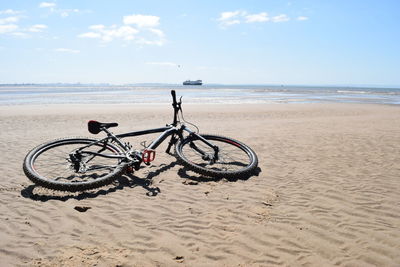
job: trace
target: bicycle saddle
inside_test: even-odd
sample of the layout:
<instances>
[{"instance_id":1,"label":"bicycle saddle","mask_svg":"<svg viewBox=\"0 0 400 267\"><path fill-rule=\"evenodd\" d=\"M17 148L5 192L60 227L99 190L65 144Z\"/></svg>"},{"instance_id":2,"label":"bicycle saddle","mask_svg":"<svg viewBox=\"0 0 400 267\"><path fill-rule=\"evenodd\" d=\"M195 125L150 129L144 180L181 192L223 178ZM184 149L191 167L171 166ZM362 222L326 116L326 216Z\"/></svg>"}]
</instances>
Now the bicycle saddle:
<instances>
[{"instance_id":1,"label":"bicycle saddle","mask_svg":"<svg viewBox=\"0 0 400 267\"><path fill-rule=\"evenodd\" d=\"M118 123L102 123L97 121L91 120L88 123L88 129L90 133L94 134L98 134L101 130L101 128L105 128L116 127L118 126Z\"/></svg>"}]
</instances>

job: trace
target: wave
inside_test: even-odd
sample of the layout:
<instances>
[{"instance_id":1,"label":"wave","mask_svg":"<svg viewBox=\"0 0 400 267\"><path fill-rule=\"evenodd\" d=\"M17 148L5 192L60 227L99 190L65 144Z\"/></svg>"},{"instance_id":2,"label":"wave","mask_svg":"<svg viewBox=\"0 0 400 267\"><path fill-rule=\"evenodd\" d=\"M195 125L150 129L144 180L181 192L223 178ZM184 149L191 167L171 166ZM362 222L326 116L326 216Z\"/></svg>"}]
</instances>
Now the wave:
<instances>
[{"instance_id":1,"label":"wave","mask_svg":"<svg viewBox=\"0 0 400 267\"><path fill-rule=\"evenodd\" d=\"M339 90L335 92L337 92L337 93L352 94L363 94L372 93L370 92L363 91L347 90Z\"/></svg>"}]
</instances>

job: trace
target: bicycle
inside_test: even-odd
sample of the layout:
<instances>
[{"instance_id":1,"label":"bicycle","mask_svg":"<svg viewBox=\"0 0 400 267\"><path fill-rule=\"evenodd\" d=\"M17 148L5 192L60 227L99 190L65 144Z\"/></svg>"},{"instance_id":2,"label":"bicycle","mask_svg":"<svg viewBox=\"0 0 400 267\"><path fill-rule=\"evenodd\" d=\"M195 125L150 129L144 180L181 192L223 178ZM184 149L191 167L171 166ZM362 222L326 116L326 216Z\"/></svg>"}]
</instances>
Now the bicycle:
<instances>
[{"instance_id":1,"label":"bicycle","mask_svg":"<svg viewBox=\"0 0 400 267\"><path fill-rule=\"evenodd\" d=\"M246 178L252 175L258 164L258 159L256 154L250 147L239 141L226 137L207 134L199 134L197 126L184 120L182 108L182 96L177 102L175 90L171 90L172 104L174 111L173 122L164 127L115 135L108 128L118 127L118 123L103 123L92 120L88 122L88 131L93 134L104 132L106 137L99 139L81 137L77 138L61 138L40 145L30 151L24 159L23 168L24 173L31 181L40 186L55 190L75 192L97 188L109 184L125 173L130 174L141 167L142 163L149 165L155 160L156 148L169 137L171 137L165 152L169 154L174 145L176 159L186 168L195 172L209 177L230 179L235 178ZM155 133L161 133L156 139L142 149L138 150L133 148L128 142L123 142L122 138L138 136ZM184 122L195 127L196 131L190 129Z\"/></svg>"}]
</instances>

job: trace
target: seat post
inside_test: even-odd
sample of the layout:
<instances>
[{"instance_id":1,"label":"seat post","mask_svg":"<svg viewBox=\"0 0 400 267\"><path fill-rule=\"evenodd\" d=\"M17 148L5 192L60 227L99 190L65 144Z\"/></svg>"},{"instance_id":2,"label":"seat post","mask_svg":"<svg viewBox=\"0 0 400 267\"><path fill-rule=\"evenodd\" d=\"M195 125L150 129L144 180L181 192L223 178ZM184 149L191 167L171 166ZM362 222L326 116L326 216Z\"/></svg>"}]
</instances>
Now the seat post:
<instances>
[{"instance_id":1,"label":"seat post","mask_svg":"<svg viewBox=\"0 0 400 267\"><path fill-rule=\"evenodd\" d=\"M107 136L118 143L119 146L126 150L129 150L129 147L126 146L126 144L122 143L119 138L118 138L110 131L105 127L101 127L101 130L105 132L106 132Z\"/></svg>"}]
</instances>

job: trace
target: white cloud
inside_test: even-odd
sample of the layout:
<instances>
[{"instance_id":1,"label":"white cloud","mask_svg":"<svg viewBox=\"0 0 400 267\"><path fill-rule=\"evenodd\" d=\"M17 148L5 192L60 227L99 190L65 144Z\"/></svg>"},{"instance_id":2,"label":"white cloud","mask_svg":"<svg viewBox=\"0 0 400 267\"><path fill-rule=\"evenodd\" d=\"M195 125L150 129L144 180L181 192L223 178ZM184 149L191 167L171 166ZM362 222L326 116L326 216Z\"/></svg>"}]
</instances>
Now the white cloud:
<instances>
[{"instance_id":1,"label":"white cloud","mask_svg":"<svg viewBox=\"0 0 400 267\"><path fill-rule=\"evenodd\" d=\"M258 14L245 15L246 21L246 23L261 22L265 22L269 20L268 14L266 12L262 12Z\"/></svg>"},{"instance_id":2,"label":"white cloud","mask_svg":"<svg viewBox=\"0 0 400 267\"><path fill-rule=\"evenodd\" d=\"M15 15L22 13L22 11L18 11L10 9L6 9L8 10L2 10L1 9L0 14Z\"/></svg>"},{"instance_id":3,"label":"white cloud","mask_svg":"<svg viewBox=\"0 0 400 267\"><path fill-rule=\"evenodd\" d=\"M145 64L152 65L164 66L171 67L178 67L179 65L175 63L171 62L148 62Z\"/></svg>"},{"instance_id":4,"label":"white cloud","mask_svg":"<svg viewBox=\"0 0 400 267\"><path fill-rule=\"evenodd\" d=\"M78 9L64 9L56 8L56 3L52 2L41 2L39 5L40 8L48 8L50 12L54 14L58 14L63 18L65 18L69 16L73 13L86 13L91 11L82 11Z\"/></svg>"},{"instance_id":5,"label":"white cloud","mask_svg":"<svg viewBox=\"0 0 400 267\"><path fill-rule=\"evenodd\" d=\"M223 28L237 24L246 23L259 23L271 21L272 22L283 22L288 21L291 19L285 14L283 14L272 17L269 17L267 12L262 12L254 14L250 14L246 11L236 10L237 11L232 11L222 12L217 20L220 24L219 25Z\"/></svg>"},{"instance_id":6,"label":"white cloud","mask_svg":"<svg viewBox=\"0 0 400 267\"><path fill-rule=\"evenodd\" d=\"M59 13L61 17L65 18L69 16L73 13L80 13L82 12L78 9L54 9L53 12L55 13Z\"/></svg>"},{"instance_id":7,"label":"white cloud","mask_svg":"<svg viewBox=\"0 0 400 267\"><path fill-rule=\"evenodd\" d=\"M130 25L133 24L139 27L151 27L149 28L157 27L159 24L160 17L156 16L148 15L144 15L138 14L136 15L132 15L124 16L123 19L124 24Z\"/></svg>"},{"instance_id":8,"label":"white cloud","mask_svg":"<svg viewBox=\"0 0 400 267\"><path fill-rule=\"evenodd\" d=\"M164 32L158 29L157 29L152 28L148 30L156 35L160 38L164 38L165 36Z\"/></svg>"},{"instance_id":9,"label":"white cloud","mask_svg":"<svg viewBox=\"0 0 400 267\"><path fill-rule=\"evenodd\" d=\"M280 14L282 15L275 16L271 18L271 21L276 23L281 22L285 22L290 20L290 18L285 14Z\"/></svg>"},{"instance_id":10,"label":"white cloud","mask_svg":"<svg viewBox=\"0 0 400 267\"><path fill-rule=\"evenodd\" d=\"M20 17L16 16L10 16L12 17L0 18L0 24L2 24L15 23L19 21Z\"/></svg>"},{"instance_id":11,"label":"white cloud","mask_svg":"<svg viewBox=\"0 0 400 267\"><path fill-rule=\"evenodd\" d=\"M217 20L224 21L229 20L235 17L236 17L242 13L242 11L236 10L238 11L233 11L223 12L220 14L220 18Z\"/></svg>"},{"instance_id":12,"label":"white cloud","mask_svg":"<svg viewBox=\"0 0 400 267\"><path fill-rule=\"evenodd\" d=\"M135 33L136 35L139 31L138 30L130 26L123 26L117 27L119 26L114 25L107 27L103 25L93 25L88 28L94 31L90 32L89 32L78 35L78 37L83 38L96 38L100 39L104 42L109 42L114 40L115 39L120 39L128 41L129 40L133 40L135 37Z\"/></svg>"},{"instance_id":13,"label":"white cloud","mask_svg":"<svg viewBox=\"0 0 400 267\"><path fill-rule=\"evenodd\" d=\"M115 36L115 37L124 39L129 40L131 40L135 37L133 36L139 32L137 29L136 29L130 26L122 26L115 30L110 31L111 35Z\"/></svg>"},{"instance_id":14,"label":"white cloud","mask_svg":"<svg viewBox=\"0 0 400 267\"><path fill-rule=\"evenodd\" d=\"M222 12L217 20L220 21L220 26L223 28L236 24L240 24L241 22L239 19L247 13L244 11L236 10L238 11L232 11Z\"/></svg>"},{"instance_id":15,"label":"white cloud","mask_svg":"<svg viewBox=\"0 0 400 267\"><path fill-rule=\"evenodd\" d=\"M303 21L308 20L308 17L304 16L300 16L296 18L298 19L296 20Z\"/></svg>"},{"instance_id":16,"label":"white cloud","mask_svg":"<svg viewBox=\"0 0 400 267\"><path fill-rule=\"evenodd\" d=\"M126 42L130 42L132 41L139 44L148 45L155 45L162 46L165 42L165 36L164 32L156 27L159 23L160 18L156 16L146 15L132 15L128 16L124 16L123 21L125 25L120 26L118 25L104 26L106 25L98 24L89 26L89 32L83 33L77 36L83 38L89 38L98 39L105 43L110 42L114 40L122 40ZM133 23L136 27L131 26Z\"/></svg>"},{"instance_id":17,"label":"white cloud","mask_svg":"<svg viewBox=\"0 0 400 267\"><path fill-rule=\"evenodd\" d=\"M80 50L76 50L67 48L56 48L58 49L54 49L54 51L59 52L65 53L76 54L80 53Z\"/></svg>"},{"instance_id":18,"label":"white cloud","mask_svg":"<svg viewBox=\"0 0 400 267\"><path fill-rule=\"evenodd\" d=\"M29 32L42 32L43 30L48 28L47 25L41 24L35 24L37 25L33 25L30 27L28 29Z\"/></svg>"},{"instance_id":19,"label":"white cloud","mask_svg":"<svg viewBox=\"0 0 400 267\"><path fill-rule=\"evenodd\" d=\"M13 24L10 24L6 25L0 25L0 34L8 33L13 32L18 29L18 25Z\"/></svg>"},{"instance_id":20,"label":"white cloud","mask_svg":"<svg viewBox=\"0 0 400 267\"><path fill-rule=\"evenodd\" d=\"M57 5L53 2L41 2L39 5L40 8L51 8L56 6Z\"/></svg>"},{"instance_id":21,"label":"white cloud","mask_svg":"<svg viewBox=\"0 0 400 267\"><path fill-rule=\"evenodd\" d=\"M0 18L0 34L4 34L15 37L22 38L27 38L31 37L30 33L35 33L42 32L45 28L46 30L47 26L43 24L27 25L22 27L17 23L21 20L19 19L26 18L22 15L17 15L15 16L11 16ZM11 9L7 9L7 10L0 11L1 14L17 14L24 13L21 11L16 11Z\"/></svg>"}]
</instances>

